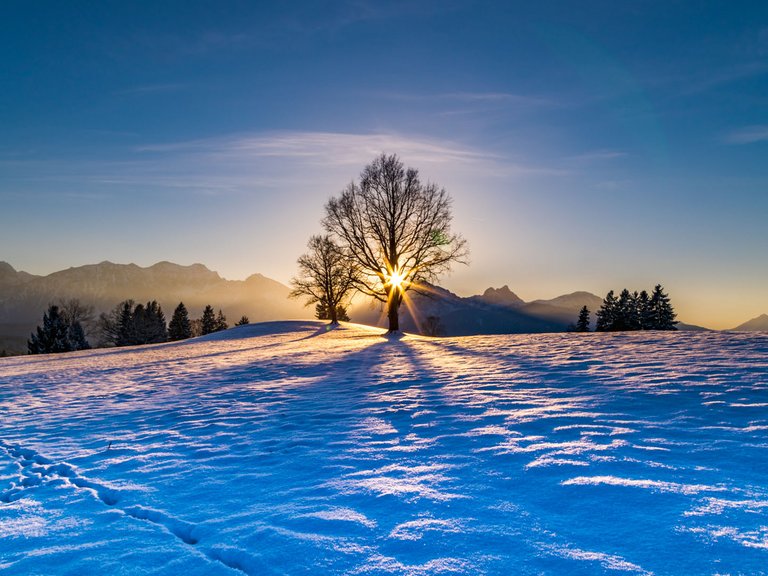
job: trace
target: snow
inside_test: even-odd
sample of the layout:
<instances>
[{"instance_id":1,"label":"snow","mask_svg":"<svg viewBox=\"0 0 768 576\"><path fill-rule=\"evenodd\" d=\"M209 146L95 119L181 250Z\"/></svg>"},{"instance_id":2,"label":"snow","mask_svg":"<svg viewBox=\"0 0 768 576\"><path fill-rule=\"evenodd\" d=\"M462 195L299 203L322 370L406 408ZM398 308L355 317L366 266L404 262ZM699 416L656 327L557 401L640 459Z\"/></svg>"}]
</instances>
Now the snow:
<instances>
[{"instance_id":1,"label":"snow","mask_svg":"<svg viewBox=\"0 0 768 576\"><path fill-rule=\"evenodd\" d=\"M0 360L0 571L4 574L186 574L594 574L768 574L768 335L743 333L543 334L430 339L416 337L382 338L379 331L349 324L333 331L315 321L254 324L181 343Z\"/></svg>"}]
</instances>

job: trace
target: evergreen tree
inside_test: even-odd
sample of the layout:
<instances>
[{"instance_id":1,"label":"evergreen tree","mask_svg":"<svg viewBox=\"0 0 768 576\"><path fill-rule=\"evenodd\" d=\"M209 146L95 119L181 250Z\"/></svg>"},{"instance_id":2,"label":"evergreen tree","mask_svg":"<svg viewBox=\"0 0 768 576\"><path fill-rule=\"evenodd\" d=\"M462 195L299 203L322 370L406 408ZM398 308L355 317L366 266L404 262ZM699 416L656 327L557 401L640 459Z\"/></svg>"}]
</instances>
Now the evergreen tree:
<instances>
[{"instance_id":1,"label":"evergreen tree","mask_svg":"<svg viewBox=\"0 0 768 576\"><path fill-rule=\"evenodd\" d=\"M641 315L639 301L639 295L637 291L634 291L630 297L630 305L628 310L627 323L629 330L641 330Z\"/></svg>"},{"instance_id":2,"label":"evergreen tree","mask_svg":"<svg viewBox=\"0 0 768 576\"><path fill-rule=\"evenodd\" d=\"M615 318L617 309L617 302L613 290L610 290L604 299L600 309L596 312L596 332L609 331L614 329Z\"/></svg>"},{"instance_id":3,"label":"evergreen tree","mask_svg":"<svg viewBox=\"0 0 768 576\"><path fill-rule=\"evenodd\" d=\"M159 342L166 342L168 339L168 335L167 326L164 313L161 306L158 303L155 312L154 318L155 328L155 333L156 337Z\"/></svg>"},{"instance_id":4,"label":"evergreen tree","mask_svg":"<svg viewBox=\"0 0 768 576\"><path fill-rule=\"evenodd\" d=\"M168 326L168 338L172 341L176 341L190 338L192 334L191 326L188 312L183 302L180 302L174 311L172 318Z\"/></svg>"},{"instance_id":5,"label":"evergreen tree","mask_svg":"<svg viewBox=\"0 0 768 576\"><path fill-rule=\"evenodd\" d=\"M115 346L124 346L133 345L135 338L135 330L133 313L133 300L126 300L120 305L120 309L117 321Z\"/></svg>"},{"instance_id":6,"label":"evergreen tree","mask_svg":"<svg viewBox=\"0 0 768 576\"><path fill-rule=\"evenodd\" d=\"M206 305L201 318L201 334L206 335L215 332L217 329L217 320L213 309L210 305Z\"/></svg>"},{"instance_id":7,"label":"evergreen tree","mask_svg":"<svg viewBox=\"0 0 768 576\"><path fill-rule=\"evenodd\" d=\"M239 326L248 325L250 322L248 317L244 315L235 323L235 326Z\"/></svg>"},{"instance_id":8,"label":"evergreen tree","mask_svg":"<svg viewBox=\"0 0 768 576\"><path fill-rule=\"evenodd\" d=\"M54 353L67 351L67 345L68 339L67 334L68 328L64 322L60 314L59 307L52 304L44 314L42 327L38 326L35 333L32 334L28 342L28 350L30 354Z\"/></svg>"},{"instance_id":9,"label":"evergreen tree","mask_svg":"<svg viewBox=\"0 0 768 576\"><path fill-rule=\"evenodd\" d=\"M662 286L657 283L650 298L649 307L650 329L659 330L677 330L676 314L670 302L668 295L664 293Z\"/></svg>"},{"instance_id":10,"label":"evergreen tree","mask_svg":"<svg viewBox=\"0 0 768 576\"><path fill-rule=\"evenodd\" d=\"M316 318L320 320L332 320L332 315L330 314L330 310L325 300L322 300L317 303L315 314ZM336 308L336 321L348 321L350 320L345 306L340 304Z\"/></svg>"},{"instance_id":11,"label":"evergreen tree","mask_svg":"<svg viewBox=\"0 0 768 576\"><path fill-rule=\"evenodd\" d=\"M616 304L616 311L613 323L609 330L617 331L640 330L640 319L638 311L638 301L639 297L637 292L631 293L625 288L621 292Z\"/></svg>"},{"instance_id":12,"label":"evergreen tree","mask_svg":"<svg viewBox=\"0 0 768 576\"><path fill-rule=\"evenodd\" d=\"M338 321L342 321L349 322L350 319L347 313L347 308L341 304L336 307L336 316Z\"/></svg>"},{"instance_id":13,"label":"evergreen tree","mask_svg":"<svg viewBox=\"0 0 768 576\"><path fill-rule=\"evenodd\" d=\"M43 317L43 325L37 327L36 332L32 334L28 342L28 350L29 354L57 353L90 348L81 325L78 321L69 323L57 305L50 305Z\"/></svg>"},{"instance_id":14,"label":"evergreen tree","mask_svg":"<svg viewBox=\"0 0 768 576\"><path fill-rule=\"evenodd\" d=\"M589 332L590 318L590 311L586 305L581 308L581 309L576 323L574 327L574 331L579 332Z\"/></svg>"},{"instance_id":15,"label":"evergreen tree","mask_svg":"<svg viewBox=\"0 0 768 576\"><path fill-rule=\"evenodd\" d=\"M639 295L637 301L638 317L640 330L648 330L652 324L652 320L650 308L650 299L646 290L642 290Z\"/></svg>"},{"instance_id":16,"label":"evergreen tree","mask_svg":"<svg viewBox=\"0 0 768 576\"><path fill-rule=\"evenodd\" d=\"M228 324L226 318L221 309L220 309L216 318L216 324L215 331L220 331L228 329Z\"/></svg>"},{"instance_id":17,"label":"evergreen tree","mask_svg":"<svg viewBox=\"0 0 768 576\"><path fill-rule=\"evenodd\" d=\"M164 314L160 305L154 299L144 307L144 333L141 344L157 343L166 342L168 339L168 333Z\"/></svg>"},{"instance_id":18,"label":"evergreen tree","mask_svg":"<svg viewBox=\"0 0 768 576\"><path fill-rule=\"evenodd\" d=\"M317 319L322 320L326 320L330 318L328 307L324 300L320 300L316 305L315 315Z\"/></svg>"},{"instance_id":19,"label":"evergreen tree","mask_svg":"<svg viewBox=\"0 0 768 576\"><path fill-rule=\"evenodd\" d=\"M74 322L70 323L68 329L68 338L71 350L86 350L91 348L85 336L85 332L80 322L75 320Z\"/></svg>"},{"instance_id":20,"label":"evergreen tree","mask_svg":"<svg viewBox=\"0 0 768 576\"><path fill-rule=\"evenodd\" d=\"M147 312L143 304L140 303L135 306L131 316L131 323L129 331L130 336L128 338L127 345L139 345L148 343L151 328Z\"/></svg>"}]
</instances>

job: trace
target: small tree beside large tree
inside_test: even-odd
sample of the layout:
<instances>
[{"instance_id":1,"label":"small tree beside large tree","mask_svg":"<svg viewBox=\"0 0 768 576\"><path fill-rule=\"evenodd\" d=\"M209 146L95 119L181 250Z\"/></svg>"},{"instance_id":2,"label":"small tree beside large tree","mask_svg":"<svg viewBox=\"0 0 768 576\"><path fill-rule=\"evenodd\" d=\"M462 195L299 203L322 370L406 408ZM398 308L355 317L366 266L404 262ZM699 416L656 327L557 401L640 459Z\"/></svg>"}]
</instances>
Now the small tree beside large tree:
<instances>
[{"instance_id":1,"label":"small tree beside large tree","mask_svg":"<svg viewBox=\"0 0 768 576\"><path fill-rule=\"evenodd\" d=\"M468 255L466 240L451 231L451 201L446 191L433 183L422 183L417 170L405 167L397 156L382 154L362 170L359 182L351 182L339 197L330 199L326 206L325 228L335 238L357 266L360 273L354 284L355 289L386 304L390 332L399 331L399 309L406 291L413 289L418 291L422 283L433 281L455 262L465 263Z\"/></svg>"},{"instance_id":2,"label":"small tree beside large tree","mask_svg":"<svg viewBox=\"0 0 768 576\"><path fill-rule=\"evenodd\" d=\"M359 269L354 258L346 252L328 235L316 235L311 237L308 243L309 251L298 258L299 275L291 280L292 289L290 296L295 298L306 297L305 305L317 304L318 318L329 319L333 325L342 320L348 320L345 305L353 288L360 280Z\"/></svg>"}]
</instances>

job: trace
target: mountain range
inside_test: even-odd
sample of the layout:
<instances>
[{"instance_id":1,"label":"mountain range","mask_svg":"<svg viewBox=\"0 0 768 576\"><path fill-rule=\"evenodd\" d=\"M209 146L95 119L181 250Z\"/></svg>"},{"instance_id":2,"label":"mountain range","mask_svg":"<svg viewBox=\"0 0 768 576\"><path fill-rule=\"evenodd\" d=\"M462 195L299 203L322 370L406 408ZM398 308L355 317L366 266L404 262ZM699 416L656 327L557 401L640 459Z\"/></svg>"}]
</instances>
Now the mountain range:
<instances>
[{"instance_id":1,"label":"mountain range","mask_svg":"<svg viewBox=\"0 0 768 576\"><path fill-rule=\"evenodd\" d=\"M104 261L98 264L75 267L39 277L16 269L6 262L0 262L0 349L12 353L26 351L26 339L41 321L43 313L50 303L76 298L84 304L93 305L96 315L110 310L121 301L131 298L137 302L159 301L168 320L179 301L185 302L191 317L199 317L206 303L223 310L232 324L244 314L253 322L313 317L314 308L305 308L302 301L289 299L289 287L260 274L255 274L242 281L227 280L200 263L187 266L162 261L148 267ZM491 334L564 331L576 319L579 309L585 305L592 311L592 320L603 299L588 292L575 292L547 300L524 301L505 285L499 288L489 288L481 295L462 297L438 286L427 286L423 293L408 291L408 304L401 307L401 326L405 331L418 332L430 328L444 335ZM348 312L353 322L385 326L386 319L381 306L368 303L358 298ZM734 330L768 330L768 316L763 315L739 326ZM703 329L699 327L680 323L680 329Z\"/></svg>"},{"instance_id":2,"label":"mountain range","mask_svg":"<svg viewBox=\"0 0 768 576\"><path fill-rule=\"evenodd\" d=\"M253 322L282 319L304 318L311 315L299 302L288 298L289 287L256 273L242 281L226 280L200 263L186 266L163 262L144 268L131 264L117 264L106 261L98 264L71 268L44 276L37 276L17 271L9 264L0 261L0 350L5 349L9 352L26 351L26 340L31 332L41 321L43 313L49 304L74 298L94 307L96 314L108 311L123 300L132 299L138 302L157 300L162 307L168 321L176 305L183 300L192 317L199 317L206 303L223 310L232 324L245 314Z\"/></svg>"}]
</instances>

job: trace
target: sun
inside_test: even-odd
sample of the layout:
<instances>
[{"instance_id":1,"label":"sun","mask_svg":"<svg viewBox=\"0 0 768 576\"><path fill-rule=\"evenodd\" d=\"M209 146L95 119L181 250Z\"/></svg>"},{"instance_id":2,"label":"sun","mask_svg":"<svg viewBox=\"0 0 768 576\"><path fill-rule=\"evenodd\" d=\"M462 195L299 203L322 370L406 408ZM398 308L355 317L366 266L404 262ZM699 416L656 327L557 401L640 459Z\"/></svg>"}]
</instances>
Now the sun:
<instances>
[{"instance_id":1,"label":"sun","mask_svg":"<svg viewBox=\"0 0 768 576\"><path fill-rule=\"evenodd\" d=\"M387 278L387 284L398 290L403 290L405 282L405 274L398 270L394 270Z\"/></svg>"}]
</instances>

